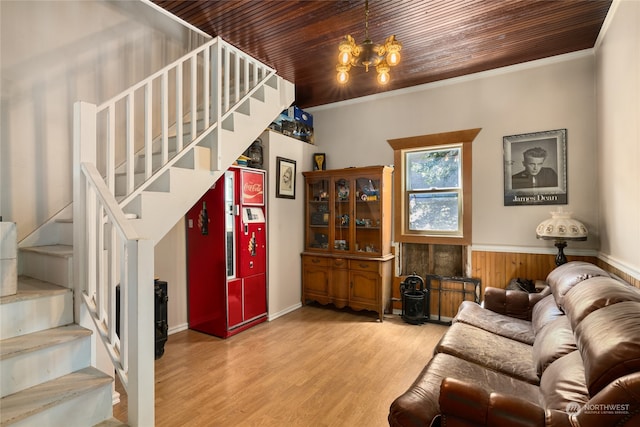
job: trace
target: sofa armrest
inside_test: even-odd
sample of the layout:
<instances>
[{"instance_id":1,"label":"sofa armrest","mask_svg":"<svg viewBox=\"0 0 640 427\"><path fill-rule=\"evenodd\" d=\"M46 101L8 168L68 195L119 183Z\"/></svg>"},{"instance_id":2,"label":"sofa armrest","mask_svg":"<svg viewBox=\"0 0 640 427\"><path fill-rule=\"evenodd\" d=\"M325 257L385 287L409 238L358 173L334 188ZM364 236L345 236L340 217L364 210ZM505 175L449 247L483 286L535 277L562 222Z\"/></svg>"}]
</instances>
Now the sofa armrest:
<instances>
[{"instance_id":1,"label":"sofa armrest","mask_svg":"<svg viewBox=\"0 0 640 427\"><path fill-rule=\"evenodd\" d=\"M476 385L468 382L451 378L444 378L441 383L439 403L443 425L450 427L465 426L524 427L545 425L545 411L538 405L520 398L499 393L487 391Z\"/></svg>"},{"instance_id":2,"label":"sofa armrest","mask_svg":"<svg viewBox=\"0 0 640 427\"><path fill-rule=\"evenodd\" d=\"M484 295L484 307L497 313L524 320L531 320L532 311L535 304L546 296L550 294L550 289L547 285L540 292L534 293L529 293L517 290L509 290L492 287L486 287Z\"/></svg>"}]
</instances>

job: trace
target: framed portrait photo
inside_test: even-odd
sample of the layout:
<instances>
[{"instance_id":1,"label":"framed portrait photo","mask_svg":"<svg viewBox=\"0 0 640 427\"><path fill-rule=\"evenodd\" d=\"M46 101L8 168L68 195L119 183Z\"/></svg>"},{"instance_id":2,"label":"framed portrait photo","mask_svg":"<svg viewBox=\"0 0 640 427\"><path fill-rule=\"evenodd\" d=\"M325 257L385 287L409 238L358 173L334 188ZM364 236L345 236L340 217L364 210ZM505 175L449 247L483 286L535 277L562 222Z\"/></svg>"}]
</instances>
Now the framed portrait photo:
<instances>
[{"instance_id":1,"label":"framed portrait photo","mask_svg":"<svg viewBox=\"0 0 640 427\"><path fill-rule=\"evenodd\" d=\"M295 199L295 193L296 165L296 161L280 157L276 157L276 197L283 198Z\"/></svg>"},{"instance_id":2,"label":"framed portrait photo","mask_svg":"<svg viewBox=\"0 0 640 427\"><path fill-rule=\"evenodd\" d=\"M504 173L504 206L532 205L558 205L567 204L567 129L558 129L554 130L507 136L503 137Z\"/></svg>"}]
</instances>

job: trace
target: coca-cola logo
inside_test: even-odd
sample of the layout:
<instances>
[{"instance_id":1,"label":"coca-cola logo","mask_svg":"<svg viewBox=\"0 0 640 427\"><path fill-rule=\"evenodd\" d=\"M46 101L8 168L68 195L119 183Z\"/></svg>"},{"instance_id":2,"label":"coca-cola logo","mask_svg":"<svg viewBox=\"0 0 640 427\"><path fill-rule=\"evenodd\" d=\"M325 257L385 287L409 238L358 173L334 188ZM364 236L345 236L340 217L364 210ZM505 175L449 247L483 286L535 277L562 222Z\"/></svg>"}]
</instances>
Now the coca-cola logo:
<instances>
[{"instance_id":1,"label":"coca-cola logo","mask_svg":"<svg viewBox=\"0 0 640 427\"><path fill-rule=\"evenodd\" d=\"M243 190L244 193L253 194L260 194L263 192L261 183L244 183Z\"/></svg>"}]
</instances>

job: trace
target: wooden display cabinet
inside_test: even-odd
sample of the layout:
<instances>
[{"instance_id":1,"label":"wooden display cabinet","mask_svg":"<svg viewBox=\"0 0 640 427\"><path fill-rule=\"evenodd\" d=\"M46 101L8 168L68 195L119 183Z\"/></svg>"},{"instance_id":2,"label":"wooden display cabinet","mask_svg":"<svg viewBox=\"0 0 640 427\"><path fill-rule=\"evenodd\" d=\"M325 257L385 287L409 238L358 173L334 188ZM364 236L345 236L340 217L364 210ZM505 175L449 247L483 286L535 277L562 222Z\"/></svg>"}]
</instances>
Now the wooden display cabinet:
<instances>
[{"instance_id":1,"label":"wooden display cabinet","mask_svg":"<svg viewBox=\"0 0 640 427\"><path fill-rule=\"evenodd\" d=\"M382 322L384 313L390 306L393 255L391 251L391 193L393 168L388 166L372 166L359 168L304 172L306 205L305 216L305 250L302 254L303 288L302 296L303 302L316 301L322 304L333 304L338 307L348 306L357 310L371 310L377 312Z\"/></svg>"}]
</instances>

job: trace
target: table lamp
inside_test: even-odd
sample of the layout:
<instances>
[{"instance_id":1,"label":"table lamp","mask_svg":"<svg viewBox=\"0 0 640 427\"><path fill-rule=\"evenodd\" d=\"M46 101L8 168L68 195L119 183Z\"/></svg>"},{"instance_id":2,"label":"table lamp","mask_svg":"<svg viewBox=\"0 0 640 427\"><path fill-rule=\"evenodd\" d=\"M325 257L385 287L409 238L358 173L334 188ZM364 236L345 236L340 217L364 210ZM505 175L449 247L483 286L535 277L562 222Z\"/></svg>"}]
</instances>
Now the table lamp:
<instances>
[{"instance_id":1,"label":"table lamp","mask_svg":"<svg viewBox=\"0 0 640 427\"><path fill-rule=\"evenodd\" d=\"M563 251L567 245L567 241L583 241L587 240L588 230L580 221L571 218L571 212L564 212L561 207L558 212L551 212L552 217L541 222L536 229L536 235L538 239L549 240L555 240L555 245L558 249L558 253L555 260L556 266L560 266L568 261Z\"/></svg>"}]
</instances>

